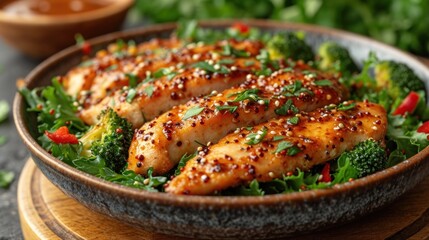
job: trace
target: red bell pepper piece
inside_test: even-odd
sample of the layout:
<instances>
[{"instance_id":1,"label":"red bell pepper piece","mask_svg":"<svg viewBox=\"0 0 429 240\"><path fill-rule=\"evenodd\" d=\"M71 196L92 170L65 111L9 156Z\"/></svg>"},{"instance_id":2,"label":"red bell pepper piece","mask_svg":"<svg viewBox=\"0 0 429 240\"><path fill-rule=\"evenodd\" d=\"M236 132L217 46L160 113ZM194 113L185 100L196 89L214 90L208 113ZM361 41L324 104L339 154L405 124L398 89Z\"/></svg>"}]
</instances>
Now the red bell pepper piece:
<instances>
[{"instance_id":1,"label":"red bell pepper piece","mask_svg":"<svg viewBox=\"0 0 429 240\"><path fill-rule=\"evenodd\" d=\"M249 26L245 24L240 22L237 22L232 25L232 28L237 30L238 31L242 34L246 34L248 33L250 29Z\"/></svg>"},{"instance_id":2,"label":"red bell pepper piece","mask_svg":"<svg viewBox=\"0 0 429 240\"><path fill-rule=\"evenodd\" d=\"M394 112L393 114L396 115L404 115L407 113L411 114L412 113L413 113L416 108L419 101L420 97L416 92L410 92L409 94L398 107Z\"/></svg>"},{"instance_id":3,"label":"red bell pepper piece","mask_svg":"<svg viewBox=\"0 0 429 240\"><path fill-rule=\"evenodd\" d=\"M67 127L65 126L59 127L56 131L51 133L52 132L45 131L45 135L52 141L57 144L77 144L79 143L78 138L74 135L69 133L69 131Z\"/></svg>"},{"instance_id":4,"label":"red bell pepper piece","mask_svg":"<svg viewBox=\"0 0 429 240\"><path fill-rule=\"evenodd\" d=\"M330 168L330 164L328 163L326 163L322 170L321 174L322 178L321 178L320 182L331 182Z\"/></svg>"}]
</instances>

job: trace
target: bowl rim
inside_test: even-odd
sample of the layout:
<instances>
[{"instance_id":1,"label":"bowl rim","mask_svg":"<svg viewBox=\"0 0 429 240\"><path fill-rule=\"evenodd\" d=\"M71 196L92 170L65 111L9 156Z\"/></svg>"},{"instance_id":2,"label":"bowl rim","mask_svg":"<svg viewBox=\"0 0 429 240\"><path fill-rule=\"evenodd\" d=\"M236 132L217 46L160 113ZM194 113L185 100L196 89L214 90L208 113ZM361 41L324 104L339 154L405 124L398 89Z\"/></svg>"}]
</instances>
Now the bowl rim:
<instances>
[{"instance_id":1,"label":"bowl rim","mask_svg":"<svg viewBox=\"0 0 429 240\"><path fill-rule=\"evenodd\" d=\"M275 205L281 203L288 203L313 202L332 197L338 194L359 191L364 191L376 185L394 178L399 175L418 167L429 155L429 146L412 157L394 166L355 181L337 185L327 189L310 190L301 192L260 196L201 196L175 195L157 192L150 192L123 186L90 175L70 166L54 157L44 150L30 134L24 120L25 113L23 97L17 92L14 99L13 108L14 120L19 134L30 152L50 167L74 180L108 193L114 194L121 197L131 198L137 201L155 201L161 204L185 207L200 205L209 205L216 208L221 208L227 206L233 208L244 208L259 205ZM298 30L330 35L342 39L348 39L368 44L387 51L393 55L399 55L402 61L407 63L424 72L429 76L429 68L422 63L413 56L403 51L367 37L340 30L312 25L296 23L286 23L277 21L248 19L240 21L258 28L272 28L280 30ZM93 45L112 42L118 38L149 35L170 31L176 27L176 23L166 23L109 34L89 40L89 43ZM25 79L27 84L34 82L44 70L54 65L61 59L74 54L81 50L76 46L72 46L52 56L43 62L27 75ZM202 27L224 27L229 26L238 20L217 20L215 21L198 21Z\"/></svg>"},{"instance_id":2,"label":"bowl rim","mask_svg":"<svg viewBox=\"0 0 429 240\"><path fill-rule=\"evenodd\" d=\"M93 21L105 17L112 16L129 8L134 4L134 0L110 0L111 2L106 6L90 11L72 14L58 15L50 16L52 15L44 15L22 16L18 16L11 14L7 14L0 9L0 23L7 23L12 24L33 26L46 25L52 26L57 25L69 24Z\"/></svg>"}]
</instances>

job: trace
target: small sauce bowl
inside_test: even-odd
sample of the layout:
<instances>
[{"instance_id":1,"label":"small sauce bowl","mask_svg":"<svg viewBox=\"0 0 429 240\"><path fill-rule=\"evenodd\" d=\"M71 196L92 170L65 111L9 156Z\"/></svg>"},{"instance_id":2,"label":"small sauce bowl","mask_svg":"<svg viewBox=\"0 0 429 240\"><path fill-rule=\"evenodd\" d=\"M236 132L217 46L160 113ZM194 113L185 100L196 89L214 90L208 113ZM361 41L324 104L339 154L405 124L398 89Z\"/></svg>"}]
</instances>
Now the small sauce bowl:
<instances>
[{"instance_id":1,"label":"small sauce bowl","mask_svg":"<svg viewBox=\"0 0 429 240\"><path fill-rule=\"evenodd\" d=\"M45 58L75 43L75 35L80 34L86 38L91 38L111 32L116 31L120 29L126 16L127 11L133 4L135 0L29 0L8 0L0 2L0 36L10 45L14 47L30 57L41 59Z\"/></svg>"}]
</instances>

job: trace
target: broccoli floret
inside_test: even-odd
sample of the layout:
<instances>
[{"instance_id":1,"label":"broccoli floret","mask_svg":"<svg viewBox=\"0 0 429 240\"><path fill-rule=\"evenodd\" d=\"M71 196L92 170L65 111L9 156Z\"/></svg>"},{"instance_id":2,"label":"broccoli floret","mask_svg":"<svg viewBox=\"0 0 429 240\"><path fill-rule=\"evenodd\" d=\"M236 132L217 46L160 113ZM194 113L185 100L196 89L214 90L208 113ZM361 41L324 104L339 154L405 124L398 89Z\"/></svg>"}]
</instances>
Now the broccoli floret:
<instances>
[{"instance_id":1,"label":"broccoli floret","mask_svg":"<svg viewBox=\"0 0 429 240\"><path fill-rule=\"evenodd\" d=\"M286 33L282 34L277 34L272 37L267 43L267 49L270 55L271 59L276 60L283 58L285 59L300 60L306 61L306 62L314 60L314 54L310 46L306 44L304 40L300 38L294 33Z\"/></svg>"},{"instance_id":2,"label":"broccoli floret","mask_svg":"<svg viewBox=\"0 0 429 240\"><path fill-rule=\"evenodd\" d=\"M345 48L333 42L325 42L318 48L318 53L321 59L319 62L319 68L322 70L340 72L345 76L349 76L358 71L358 67L350 56L349 51Z\"/></svg>"},{"instance_id":3,"label":"broccoli floret","mask_svg":"<svg viewBox=\"0 0 429 240\"><path fill-rule=\"evenodd\" d=\"M128 150L130 146L133 135L132 125L127 120L120 117L110 108L101 113L99 122L85 133L80 139L83 146L82 155L87 157L94 156L99 157L105 161L107 167L119 173L123 170L126 164L128 156Z\"/></svg>"},{"instance_id":4,"label":"broccoli floret","mask_svg":"<svg viewBox=\"0 0 429 240\"><path fill-rule=\"evenodd\" d=\"M371 139L362 142L358 144L350 151L343 153L350 161L351 166L356 170L356 177L359 178L366 176L381 170L385 168L387 160L387 156L385 151L383 147L377 142Z\"/></svg>"},{"instance_id":5,"label":"broccoli floret","mask_svg":"<svg viewBox=\"0 0 429 240\"><path fill-rule=\"evenodd\" d=\"M412 91L425 91L425 87L423 81L418 77L415 74L409 67L404 64L391 61L381 61L375 65L375 78L378 89L387 89L388 95L395 99L398 98L403 98L408 95Z\"/></svg>"}]
</instances>

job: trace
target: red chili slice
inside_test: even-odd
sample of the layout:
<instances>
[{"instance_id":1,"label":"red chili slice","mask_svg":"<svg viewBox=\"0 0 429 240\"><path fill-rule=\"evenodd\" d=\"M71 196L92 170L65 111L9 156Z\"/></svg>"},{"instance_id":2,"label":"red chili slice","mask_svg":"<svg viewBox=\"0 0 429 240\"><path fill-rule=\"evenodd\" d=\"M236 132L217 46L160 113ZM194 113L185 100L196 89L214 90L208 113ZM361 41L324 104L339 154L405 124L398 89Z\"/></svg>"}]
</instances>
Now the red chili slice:
<instances>
[{"instance_id":1,"label":"red chili slice","mask_svg":"<svg viewBox=\"0 0 429 240\"><path fill-rule=\"evenodd\" d=\"M396 115L404 115L407 113L411 114L412 113L413 113L416 108L419 101L420 97L416 92L410 92L409 94L398 107L394 112L393 114Z\"/></svg>"},{"instance_id":2,"label":"red chili slice","mask_svg":"<svg viewBox=\"0 0 429 240\"><path fill-rule=\"evenodd\" d=\"M91 45L87 42L85 41L81 46L83 54L85 55L89 55L90 54L92 50L91 49Z\"/></svg>"},{"instance_id":3,"label":"red chili slice","mask_svg":"<svg viewBox=\"0 0 429 240\"><path fill-rule=\"evenodd\" d=\"M424 133L429 134L429 121L427 121L423 123L417 130L417 132L422 133Z\"/></svg>"},{"instance_id":4,"label":"red chili slice","mask_svg":"<svg viewBox=\"0 0 429 240\"><path fill-rule=\"evenodd\" d=\"M320 181L321 182L331 182L330 168L330 164L328 163L327 162L323 168L321 173L322 177Z\"/></svg>"},{"instance_id":5,"label":"red chili slice","mask_svg":"<svg viewBox=\"0 0 429 240\"><path fill-rule=\"evenodd\" d=\"M249 26L240 22L237 22L232 25L232 28L237 30L242 34L246 34L248 33L250 29Z\"/></svg>"},{"instance_id":6,"label":"red chili slice","mask_svg":"<svg viewBox=\"0 0 429 240\"><path fill-rule=\"evenodd\" d=\"M56 144L77 144L79 143L77 137L74 135L69 133L69 131L67 127L65 126L59 127L56 131L51 133L52 132L45 131L45 135Z\"/></svg>"}]
</instances>

